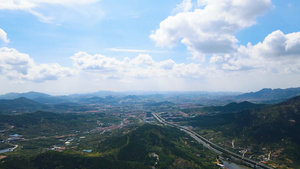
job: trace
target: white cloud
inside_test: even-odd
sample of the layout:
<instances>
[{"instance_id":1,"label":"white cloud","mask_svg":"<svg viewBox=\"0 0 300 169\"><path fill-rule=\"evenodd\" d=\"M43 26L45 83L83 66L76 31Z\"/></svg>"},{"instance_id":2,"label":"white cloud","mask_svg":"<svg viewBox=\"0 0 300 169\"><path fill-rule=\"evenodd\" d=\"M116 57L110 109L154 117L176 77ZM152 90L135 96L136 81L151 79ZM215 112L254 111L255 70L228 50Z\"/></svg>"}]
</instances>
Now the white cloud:
<instances>
[{"instance_id":1,"label":"white cloud","mask_svg":"<svg viewBox=\"0 0 300 169\"><path fill-rule=\"evenodd\" d=\"M108 48L104 50L115 52L124 52L139 53L167 53L167 51L152 50L138 49L130 49L114 48Z\"/></svg>"},{"instance_id":2,"label":"white cloud","mask_svg":"<svg viewBox=\"0 0 300 169\"><path fill-rule=\"evenodd\" d=\"M9 38L8 40L6 32L2 29L0 27L0 40L1 40L5 43L9 43Z\"/></svg>"},{"instance_id":3,"label":"white cloud","mask_svg":"<svg viewBox=\"0 0 300 169\"><path fill-rule=\"evenodd\" d=\"M204 54L227 53L235 52L238 48L237 43L238 41L233 34L244 28L251 26L256 23L256 18L272 7L271 0L203 0L198 2L198 8L191 12L186 12L186 11L179 13L174 16L170 16L161 22L159 28L149 36L156 42L156 45L162 47L166 46L171 48L177 45L178 41L181 40L181 43L185 44L195 57ZM183 5L189 2L191 1L183 1Z\"/></svg>"},{"instance_id":4,"label":"white cloud","mask_svg":"<svg viewBox=\"0 0 300 169\"><path fill-rule=\"evenodd\" d=\"M94 20L94 19L103 15L103 11L102 13L98 6L98 8L94 8L91 4L95 4L101 0L75 0L77 1L71 0L0 0L0 10L22 10L32 14L39 18L40 21L48 23L52 23L54 19L57 19L62 20L69 17L70 13L74 13L74 11L76 11L75 13L80 13L79 17L80 16L83 16L90 19ZM89 11L88 9L86 13L87 6L89 6ZM58 6L63 7L63 9L58 8ZM89 17L90 15L92 13L93 17ZM77 14L77 18L78 20L78 16Z\"/></svg>"},{"instance_id":5,"label":"white cloud","mask_svg":"<svg viewBox=\"0 0 300 169\"><path fill-rule=\"evenodd\" d=\"M68 68L63 67L57 64L36 64L32 58L28 55L20 52L14 49L10 48L2 47L4 48L0 48L0 75L7 77L7 78L12 80L16 80L20 82L28 81L39 82L43 82L47 80L55 80L61 77L71 76L72 70Z\"/></svg>"},{"instance_id":6,"label":"white cloud","mask_svg":"<svg viewBox=\"0 0 300 169\"><path fill-rule=\"evenodd\" d=\"M154 60L150 55L146 54L140 54L136 57L132 59L126 58L119 60L115 58L102 55L98 54L93 55L83 52L79 52L72 56L71 58L74 64L74 68L80 71L92 73L96 76L106 78L132 79L159 78L195 78L203 76L204 72L199 64L186 64L182 63L178 64L171 59L158 62Z\"/></svg>"},{"instance_id":7,"label":"white cloud","mask_svg":"<svg viewBox=\"0 0 300 169\"><path fill-rule=\"evenodd\" d=\"M90 78L92 83L101 85L102 88L108 88L112 90L197 90L224 91L229 90L233 91L256 90L265 87L280 87L284 88L299 85L300 61L300 54L296 49L298 48L297 44L299 39L292 37L297 37L297 33L289 34L285 35L276 31L266 37L264 41L255 45L239 46L235 53L227 54L216 54L211 57L208 65L204 67L202 63L177 63L170 59L161 61L157 61L147 54L140 54L133 58L129 58L119 59L98 54L93 55L83 52L79 52L70 58L73 60L75 71L79 73L73 76L79 75ZM265 55L271 46L276 44L285 46L281 50L286 50L286 52L278 51L276 55ZM281 36L285 37L285 40L277 40L282 38ZM283 78L284 81L278 80Z\"/></svg>"},{"instance_id":8,"label":"white cloud","mask_svg":"<svg viewBox=\"0 0 300 169\"><path fill-rule=\"evenodd\" d=\"M159 67L162 69L170 70L173 69L176 64L173 60L169 59L168 60L162 61L159 63Z\"/></svg>"},{"instance_id":9,"label":"white cloud","mask_svg":"<svg viewBox=\"0 0 300 169\"><path fill-rule=\"evenodd\" d=\"M34 63L32 59L27 54L19 53L17 50L4 47L2 48L0 48L0 71L3 75L4 74L11 76L8 74L15 74L15 73L24 75L28 73L28 68L30 68Z\"/></svg>"},{"instance_id":10,"label":"white cloud","mask_svg":"<svg viewBox=\"0 0 300 169\"><path fill-rule=\"evenodd\" d=\"M36 65L30 68L28 74L25 75L23 79L26 80L36 82L43 82L49 80L56 80L61 77L66 77L71 75L72 74L72 70L70 68L64 67L58 64L39 64L41 65Z\"/></svg>"},{"instance_id":11,"label":"white cloud","mask_svg":"<svg viewBox=\"0 0 300 169\"><path fill-rule=\"evenodd\" d=\"M266 37L263 42L259 42L258 44L254 45L248 44L248 46L240 46L236 53L229 54L223 55L215 55L210 58L210 63L216 65L219 69L223 70L227 70L242 71L247 70L263 72L271 72L284 74L291 73L300 73L300 32L291 33L286 35L279 30L273 32Z\"/></svg>"},{"instance_id":12,"label":"white cloud","mask_svg":"<svg viewBox=\"0 0 300 169\"><path fill-rule=\"evenodd\" d=\"M270 58L274 58L278 59L281 57L287 58L288 57L295 57L295 56L299 58L300 50L300 32L293 33L285 35L279 30L273 32L266 37L263 42L256 45L253 50L259 55L261 55Z\"/></svg>"},{"instance_id":13,"label":"white cloud","mask_svg":"<svg viewBox=\"0 0 300 169\"><path fill-rule=\"evenodd\" d=\"M91 55L85 52L79 52L70 58L73 60L73 64L76 69L83 70L92 71L111 72L115 72L122 68L124 64L124 62L122 61L117 60L117 59L104 56L99 54Z\"/></svg>"},{"instance_id":14,"label":"white cloud","mask_svg":"<svg viewBox=\"0 0 300 169\"><path fill-rule=\"evenodd\" d=\"M20 10L31 9L37 7L37 6L34 2L26 0L0 0L0 8L1 10L5 9L12 10Z\"/></svg>"},{"instance_id":15,"label":"white cloud","mask_svg":"<svg viewBox=\"0 0 300 169\"><path fill-rule=\"evenodd\" d=\"M41 5L45 4L49 4L64 5L64 6L71 5L81 5L95 3L101 0L75 0L77 1L71 0L0 0L0 9L19 10L32 9L36 8Z\"/></svg>"},{"instance_id":16,"label":"white cloud","mask_svg":"<svg viewBox=\"0 0 300 169\"><path fill-rule=\"evenodd\" d=\"M130 64L134 65L147 66L152 66L156 63L155 62L150 55L146 54L141 54L139 55L135 58L130 61Z\"/></svg>"},{"instance_id":17,"label":"white cloud","mask_svg":"<svg viewBox=\"0 0 300 169\"><path fill-rule=\"evenodd\" d=\"M175 13L185 12L189 12L193 7L192 1L190 0L183 0L183 2L181 4L177 5L177 6L174 10Z\"/></svg>"},{"instance_id":18,"label":"white cloud","mask_svg":"<svg viewBox=\"0 0 300 169\"><path fill-rule=\"evenodd\" d=\"M6 77L10 81L24 82L24 85L40 88L47 86L47 84L50 89L53 85L58 86L64 86L65 91L72 92L67 86L72 86L72 89L83 91L95 91L100 89L115 90L208 90L212 91L221 90L232 90L236 91L243 90L257 90L264 87L288 87L299 84L300 62L299 42L298 33L286 34L286 35L279 31L275 31L266 37L264 41L255 45L242 46L238 47L237 52L229 54L216 54L211 57L208 65L204 67L202 63L177 63L171 59L159 61L154 60L149 54L140 54L133 58L129 58L119 59L98 54L91 55L85 52L79 52L70 57L73 62L73 67L69 68L56 64L38 64L27 54L21 53L14 49L4 48L0 48L0 78ZM275 53L268 53L273 46L281 48ZM284 79L284 82L277 82L279 79ZM36 86L36 82L40 82Z\"/></svg>"}]
</instances>

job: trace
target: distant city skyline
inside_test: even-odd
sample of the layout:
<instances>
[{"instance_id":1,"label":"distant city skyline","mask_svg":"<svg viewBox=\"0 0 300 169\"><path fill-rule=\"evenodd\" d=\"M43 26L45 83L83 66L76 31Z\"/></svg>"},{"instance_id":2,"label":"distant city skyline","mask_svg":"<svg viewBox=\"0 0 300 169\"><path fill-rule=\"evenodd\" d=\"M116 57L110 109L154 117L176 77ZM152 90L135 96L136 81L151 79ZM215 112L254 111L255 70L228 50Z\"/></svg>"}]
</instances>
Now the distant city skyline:
<instances>
[{"instance_id":1,"label":"distant city skyline","mask_svg":"<svg viewBox=\"0 0 300 169\"><path fill-rule=\"evenodd\" d=\"M225 91L242 92L257 91L263 88L279 88L300 87L300 1L292 0L186 0L179 1L169 0L159 2L131 0L127 1L87 0L72 1L68 0L0 0L0 94L15 92L19 93L33 91L51 94L65 94L94 92L103 90L108 91Z\"/></svg>"}]
</instances>

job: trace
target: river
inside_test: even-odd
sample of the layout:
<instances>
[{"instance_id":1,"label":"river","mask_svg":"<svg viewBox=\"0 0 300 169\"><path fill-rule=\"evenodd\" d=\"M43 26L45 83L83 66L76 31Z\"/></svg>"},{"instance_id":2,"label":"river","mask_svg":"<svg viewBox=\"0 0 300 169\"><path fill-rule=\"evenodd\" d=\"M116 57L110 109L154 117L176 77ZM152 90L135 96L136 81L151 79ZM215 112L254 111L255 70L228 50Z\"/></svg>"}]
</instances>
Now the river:
<instances>
[{"instance_id":1,"label":"river","mask_svg":"<svg viewBox=\"0 0 300 169\"><path fill-rule=\"evenodd\" d=\"M244 166L235 164L235 163L222 160L223 164L229 169L251 169L248 167Z\"/></svg>"},{"instance_id":2,"label":"river","mask_svg":"<svg viewBox=\"0 0 300 169\"><path fill-rule=\"evenodd\" d=\"M10 151L14 149L12 148L6 148L8 149L4 149L0 150L0 153L5 153Z\"/></svg>"}]
</instances>

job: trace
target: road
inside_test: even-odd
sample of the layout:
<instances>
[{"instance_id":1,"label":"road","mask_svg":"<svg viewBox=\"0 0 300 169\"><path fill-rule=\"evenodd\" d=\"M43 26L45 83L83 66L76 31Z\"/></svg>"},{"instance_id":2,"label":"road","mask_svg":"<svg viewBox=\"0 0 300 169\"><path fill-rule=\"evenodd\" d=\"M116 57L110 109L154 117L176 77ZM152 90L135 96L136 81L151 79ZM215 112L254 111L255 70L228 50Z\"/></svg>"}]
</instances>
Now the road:
<instances>
[{"instance_id":1,"label":"road","mask_svg":"<svg viewBox=\"0 0 300 169\"><path fill-rule=\"evenodd\" d=\"M188 134L200 143L211 150L219 154L221 154L225 153L230 155L234 157L242 160L253 165L254 166L259 167L265 169L273 169L272 167L262 164L261 163L245 157L243 157L240 155L223 148L218 145L215 144L206 139L197 133L193 131L178 125L170 123L166 121L156 113L152 113L153 116L161 123L165 125L171 126L179 129L182 131L186 132Z\"/></svg>"}]
</instances>

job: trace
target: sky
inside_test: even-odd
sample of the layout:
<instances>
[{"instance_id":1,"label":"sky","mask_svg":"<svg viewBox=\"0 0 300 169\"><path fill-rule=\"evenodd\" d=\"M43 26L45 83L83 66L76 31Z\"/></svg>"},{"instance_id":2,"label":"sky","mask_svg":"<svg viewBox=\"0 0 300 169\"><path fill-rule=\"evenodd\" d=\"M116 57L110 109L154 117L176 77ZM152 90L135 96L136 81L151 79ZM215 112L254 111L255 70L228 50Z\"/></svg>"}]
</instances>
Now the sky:
<instances>
[{"instance_id":1,"label":"sky","mask_svg":"<svg viewBox=\"0 0 300 169\"><path fill-rule=\"evenodd\" d=\"M265 88L279 88L300 87L300 0L166 0L162 1L144 0L76 0L0 0L0 93L37 91L52 94L88 93L102 90L117 91L225 91L244 92L255 91Z\"/></svg>"}]
</instances>

